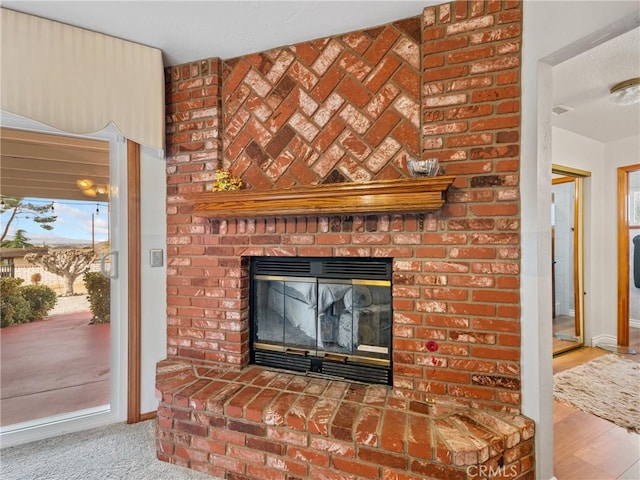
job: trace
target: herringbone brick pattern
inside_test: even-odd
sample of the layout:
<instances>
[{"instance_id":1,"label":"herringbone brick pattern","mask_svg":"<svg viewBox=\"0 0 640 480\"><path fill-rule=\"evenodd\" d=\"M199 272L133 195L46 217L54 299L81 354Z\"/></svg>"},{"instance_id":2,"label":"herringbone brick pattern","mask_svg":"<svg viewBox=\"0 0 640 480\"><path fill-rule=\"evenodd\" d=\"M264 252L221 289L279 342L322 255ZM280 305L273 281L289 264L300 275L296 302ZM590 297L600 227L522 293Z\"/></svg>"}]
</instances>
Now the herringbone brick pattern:
<instances>
[{"instance_id":1,"label":"herringbone brick pattern","mask_svg":"<svg viewBox=\"0 0 640 480\"><path fill-rule=\"evenodd\" d=\"M420 147L420 62L421 18L415 17L372 29L312 41L226 61L223 66L223 142L225 167L243 178L246 188L263 189L322 183L394 178L406 175L405 156L417 157Z\"/></svg>"}]
</instances>

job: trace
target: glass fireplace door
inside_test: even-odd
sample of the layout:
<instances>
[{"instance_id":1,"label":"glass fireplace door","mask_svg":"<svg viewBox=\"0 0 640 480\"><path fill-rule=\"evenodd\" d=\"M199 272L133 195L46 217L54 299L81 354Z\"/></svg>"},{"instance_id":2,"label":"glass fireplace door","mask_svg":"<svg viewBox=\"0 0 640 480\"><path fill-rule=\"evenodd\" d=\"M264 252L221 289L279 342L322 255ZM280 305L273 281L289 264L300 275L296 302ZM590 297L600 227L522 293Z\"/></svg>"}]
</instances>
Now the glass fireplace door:
<instances>
[{"instance_id":1,"label":"glass fireplace door","mask_svg":"<svg viewBox=\"0 0 640 480\"><path fill-rule=\"evenodd\" d=\"M253 282L252 321L252 362L266 364L287 369L325 373L330 369L336 376L345 371L335 365L351 366L356 365L390 367L391 311L391 289L388 281L288 277L256 275Z\"/></svg>"},{"instance_id":2,"label":"glass fireplace door","mask_svg":"<svg viewBox=\"0 0 640 480\"><path fill-rule=\"evenodd\" d=\"M317 319L317 284L315 278L266 276L255 276L254 281L254 347L303 355L316 354L316 340L318 328Z\"/></svg>"},{"instance_id":3,"label":"glass fireplace door","mask_svg":"<svg viewBox=\"0 0 640 480\"><path fill-rule=\"evenodd\" d=\"M366 363L382 363L388 365L390 346L391 312L391 303L390 282L369 280L344 280L318 279L319 305L318 316L320 335L318 342L318 350L325 358L340 361L358 361Z\"/></svg>"}]
</instances>

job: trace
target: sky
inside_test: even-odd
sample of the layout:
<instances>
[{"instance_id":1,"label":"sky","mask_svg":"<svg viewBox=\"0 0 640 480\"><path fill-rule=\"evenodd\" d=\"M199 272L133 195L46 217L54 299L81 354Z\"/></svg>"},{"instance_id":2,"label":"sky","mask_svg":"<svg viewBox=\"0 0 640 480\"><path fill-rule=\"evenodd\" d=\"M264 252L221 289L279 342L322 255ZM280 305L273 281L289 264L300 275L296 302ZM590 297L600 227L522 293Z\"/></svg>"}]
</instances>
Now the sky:
<instances>
[{"instance_id":1,"label":"sky","mask_svg":"<svg viewBox=\"0 0 640 480\"><path fill-rule=\"evenodd\" d=\"M65 200L60 200L25 198L25 202L41 205L54 201L54 209L53 214L57 216L57 220L52 224L53 230L48 231L43 229L32 220L23 217L14 219L10 226L6 240L13 239L17 229L25 230L25 235L34 246L48 245L73 244L79 243L91 245L92 239L92 213L95 230L95 243L103 242L108 240L108 204L104 202ZM0 226L3 230L10 215L10 212L5 212L0 217Z\"/></svg>"}]
</instances>

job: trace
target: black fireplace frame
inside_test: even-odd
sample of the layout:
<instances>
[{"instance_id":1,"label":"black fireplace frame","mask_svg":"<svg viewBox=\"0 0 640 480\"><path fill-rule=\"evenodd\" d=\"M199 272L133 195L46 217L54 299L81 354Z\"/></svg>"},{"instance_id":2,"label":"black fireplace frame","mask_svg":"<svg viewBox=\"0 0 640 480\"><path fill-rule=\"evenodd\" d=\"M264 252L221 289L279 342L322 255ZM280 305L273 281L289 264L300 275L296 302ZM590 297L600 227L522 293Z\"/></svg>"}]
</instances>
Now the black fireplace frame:
<instances>
[{"instance_id":1,"label":"black fireplace frame","mask_svg":"<svg viewBox=\"0 0 640 480\"><path fill-rule=\"evenodd\" d=\"M250 288L249 310L250 330L250 363L284 370L372 384L392 385L392 320L393 316L392 301L392 258L352 257L289 257L257 256L249 258ZM334 280L373 281L388 286L390 298L389 308L388 349L387 357L383 362L361 358L356 360L352 358L346 359L338 355L325 354L320 356L310 355L305 352L294 349L280 350L276 348L268 348L262 343L255 341L254 331L255 327L256 295L255 278L263 276L282 276L284 272L287 277L314 277L319 280L329 279Z\"/></svg>"}]
</instances>

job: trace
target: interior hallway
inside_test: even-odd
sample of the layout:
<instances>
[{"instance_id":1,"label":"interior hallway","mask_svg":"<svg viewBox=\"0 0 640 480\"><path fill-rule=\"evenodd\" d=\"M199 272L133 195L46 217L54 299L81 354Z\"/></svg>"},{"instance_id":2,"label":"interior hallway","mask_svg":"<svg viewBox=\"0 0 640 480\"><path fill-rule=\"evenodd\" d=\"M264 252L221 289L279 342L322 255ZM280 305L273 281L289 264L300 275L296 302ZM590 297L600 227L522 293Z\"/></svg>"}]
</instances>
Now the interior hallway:
<instances>
[{"instance_id":1,"label":"interior hallway","mask_svg":"<svg viewBox=\"0 0 640 480\"><path fill-rule=\"evenodd\" d=\"M554 402L554 475L559 480L608 480L615 479L636 480L640 479L640 435L628 432L612 423L558 402ZM582 347L582 348L561 354L553 359L553 371L556 373L587 362L592 359L612 352L598 348ZM630 346L640 353L640 328L630 328ZM640 363L640 354L623 356Z\"/></svg>"}]
</instances>

